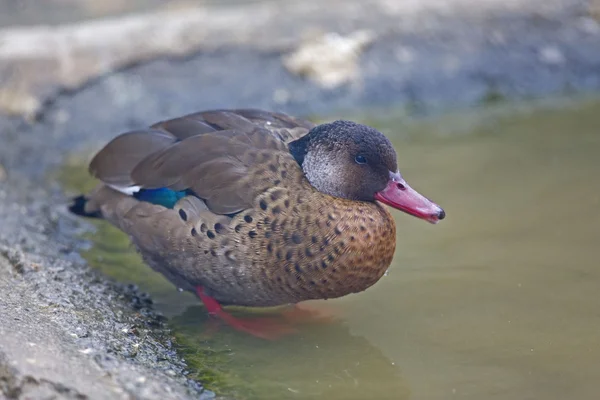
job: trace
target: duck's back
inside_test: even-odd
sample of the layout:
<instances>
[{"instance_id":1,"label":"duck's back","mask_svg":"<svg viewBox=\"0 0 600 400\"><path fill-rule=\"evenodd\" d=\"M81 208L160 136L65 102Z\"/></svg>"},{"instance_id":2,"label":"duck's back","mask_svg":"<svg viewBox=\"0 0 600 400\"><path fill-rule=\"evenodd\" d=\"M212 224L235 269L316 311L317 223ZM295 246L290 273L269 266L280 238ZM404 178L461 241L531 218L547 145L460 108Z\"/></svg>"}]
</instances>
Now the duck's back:
<instances>
[{"instance_id":1,"label":"duck's back","mask_svg":"<svg viewBox=\"0 0 600 400\"><path fill-rule=\"evenodd\" d=\"M285 115L255 110L220 110L199 113L159 123L146 130L130 132L117 137L98 153L90 165L90 172L103 182L88 198L85 210L88 214L97 212L129 235L147 263L170 279L177 286L190 291L201 285L208 295L222 303L252 306L268 306L319 298L331 298L366 289L380 278L391 261L395 245L395 229L389 213L377 204L338 199L316 191L307 180L300 166L288 149L288 143L307 134L314 124Z\"/></svg>"}]
</instances>

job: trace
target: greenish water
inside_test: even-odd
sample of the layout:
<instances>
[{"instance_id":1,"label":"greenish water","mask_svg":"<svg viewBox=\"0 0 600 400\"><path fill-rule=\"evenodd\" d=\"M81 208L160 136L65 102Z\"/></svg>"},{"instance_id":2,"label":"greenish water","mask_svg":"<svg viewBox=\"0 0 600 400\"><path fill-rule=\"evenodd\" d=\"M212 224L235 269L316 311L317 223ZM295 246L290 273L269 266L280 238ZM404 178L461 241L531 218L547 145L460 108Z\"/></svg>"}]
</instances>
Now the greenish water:
<instances>
[{"instance_id":1,"label":"greenish water","mask_svg":"<svg viewBox=\"0 0 600 400\"><path fill-rule=\"evenodd\" d=\"M600 102L586 101L575 104L499 113L493 111L456 115L416 124L383 115L361 117L384 131L393 141L398 151L401 170L410 184L445 208L448 218L435 226L396 212L398 246L390 273L366 292L327 302L311 302L312 308L330 308L337 318L333 322L302 325L299 334L276 342L267 342L221 327L216 333L199 302L191 295L180 293L141 263L122 234L100 222L98 232L89 236L95 245L84 256L107 275L126 282L135 282L153 295L159 309L169 316L180 349L191 366L192 374L218 393L241 399L547 399L596 399L600 388L600 265L597 251L600 238ZM70 188L90 187L83 165L75 163L64 168Z\"/></svg>"}]
</instances>

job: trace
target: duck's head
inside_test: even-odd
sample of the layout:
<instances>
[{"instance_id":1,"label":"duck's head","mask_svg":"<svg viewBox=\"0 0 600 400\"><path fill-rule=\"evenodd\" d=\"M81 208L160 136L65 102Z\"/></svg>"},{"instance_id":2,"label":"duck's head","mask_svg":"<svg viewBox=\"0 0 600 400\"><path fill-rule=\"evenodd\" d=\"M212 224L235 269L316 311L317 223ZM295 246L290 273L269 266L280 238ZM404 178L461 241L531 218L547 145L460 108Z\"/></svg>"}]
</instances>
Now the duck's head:
<instances>
[{"instance_id":1,"label":"duck's head","mask_svg":"<svg viewBox=\"0 0 600 400\"><path fill-rule=\"evenodd\" d=\"M396 153L390 141L380 132L373 128L353 122L341 120L316 126L306 135L290 144L290 151L301 165L308 180L317 190L330 195L351 200L379 202L435 224L446 216L443 209L410 187L403 178L398 169Z\"/></svg>"}]
</instances>

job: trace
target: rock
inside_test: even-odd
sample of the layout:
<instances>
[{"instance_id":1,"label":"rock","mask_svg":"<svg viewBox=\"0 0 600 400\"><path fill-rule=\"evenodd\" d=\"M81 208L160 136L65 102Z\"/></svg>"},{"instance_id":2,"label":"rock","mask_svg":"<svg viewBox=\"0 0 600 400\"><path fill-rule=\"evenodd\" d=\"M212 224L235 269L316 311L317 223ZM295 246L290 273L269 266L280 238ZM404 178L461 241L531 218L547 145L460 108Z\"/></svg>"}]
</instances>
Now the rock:
<instances>
[{"instance_id":1,"label":"rock","mask_svg":"<svg viewBox=\"0 0 600 400\"><path fill-rule=\"evenodd\" d=\"M254 37L272 11L269 7L253 6L251 18L246 18L248 14L242 7L210 12L205 7L175 9L170 11L162 11L68 24L60 26L17 27L0 30L0 110L8 114L34 116L39 110L45 99L60 90L73 90L95 77L138 63L159 57L184 55L201 49L216 46L221 42L243 43L245 38ZM236 27L228 36L231 27Z\"/></svg>"},{"instance_id":2,"label":"rock","mask_svg":"<svg viewBox=\"0 0 600 400\"><path fill-rule=\"evenodd\" d=\"M588 11L591 16L597 20L599 20L600 18L600 0L590 0L589 2Z\"/></svg>"},{"instance_id":3,"label":"rock","mask_svg":"<svg viewBox=\"0 0 600 400\"><path fill-rule=\"evenodd\" d=\"M558 65L563 64L566 60L564 55L562 51L557 46L551 45L547 45L539 50L539 57L540 61L546 64L554 65Z\"/></svg>"},{"instance_id":4,"label":"rock","mask_svg":"<svg viewBox=\"0 0 600 400\"><path fill-rule=\"evenodd\" d=\"M600 33L600 25L597 21L592 18L588 17L581 17L578 22L578 24L581 30L591 35L596 35Z\"/></svg>"},{"instance_id":5,"label":"rock","mask_svg":"<svg viewBox=\"0 0 600 400\"><path fill-rule=\"evenodd\" d=\"M110 296L112 289L100 281L94 283L90 281L91 276L82 268L57 258L50 263L39 256L32 256L23 251L2 247L0 253L0 338L0 395L9 398L64 398L129 399L133 397L147 399L186 399L202 395L181 384L183 366L175 364L164 373L151 369L144 359L148 352L163 348L165 360L176 360L167 354L171 351L151 336L146 336L143 346L148 349L139 349L136 361L127 360L118 348L136 345L136 339L118 330L119 326L129 323L140 323L123 305L115 307L100 304L103 296ZM120 307L123 314L121 321L115 319L115 313ZM104 318L100 319L96 314L99 306L104 309ZM91 333L85 333L81 326L89 326ZM65 287L63 280L69 282Z\"/></svg>"},{"instance_id":6,"label":"rock","mask_svg":"<svg viewBox=\"0 0 600 400\"><path fill-rule=\"evenodd\" d=\"M425 33L429 35L445 27L440 18L455 20L482 19L503 13L549 15L561 12L574 1L568 0L489 0L474 2L470 0L448 0L404 1L382 0L360 1L330 0L324 9L320 0L305 0L301 2L255 2L228 7L217 7L186 2L172 9L52 26L11 27L0 29L0 113L24 116L30 119L36 118L45 105L61 92L77 90L92 79L131 66L159 58L172 58L225 47L245 46L264 51L299 50L284 59L291 71L311 77L325 87L334 87L355 78L357 54L376 37L390 32ZM302 44L302 38L311 30L333 32ZM313 60L312 50L324 55L324 60ZM89 8L98 2L86 0L85 7ZM75 2L70 8L81 6L80 2Z\"/></svg>"},{"instance_id":7,"label":"rock","mask_svg":"<svg viewBox=\"0 0 600 400\"><path fill-rule=\"evenodd\" d=\"M313 80L324 88L331 89L355 80L359 77L359 58L362 51L375 40L375 35L372 31L362 30L344 36L330 32L311 39L303 43L293 52L284 56L283 61L284 66L291 72Z\"/></svg>"}]
</instances>

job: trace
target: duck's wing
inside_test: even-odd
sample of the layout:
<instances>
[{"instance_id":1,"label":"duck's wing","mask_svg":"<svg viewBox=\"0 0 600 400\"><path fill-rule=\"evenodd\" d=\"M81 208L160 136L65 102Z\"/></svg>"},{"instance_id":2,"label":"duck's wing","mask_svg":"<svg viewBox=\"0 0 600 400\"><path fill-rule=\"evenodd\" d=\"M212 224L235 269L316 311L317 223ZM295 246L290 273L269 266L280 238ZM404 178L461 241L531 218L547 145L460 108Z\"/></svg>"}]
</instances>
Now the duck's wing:
<instances>
[{"instance_id":1,"label":"duck's wing","mask_svg":"<svg viewBox=\"0 0 600 400\"><path fill-rule=\"evenodd\" d=\"M289 151L288 143L305 135L314 126L311 122L282 114L251 109L206 111L156 123L147 129L124 133L107 144L91 161L89 169L91 174L108 185L119 189L134 188L148 189L167 188L177 191L190 190L197 196L205 201L209 209L216 214L231 214L253 206L254 199L270 187L298 182L303 176L302 170Z\"/></svg>"}]
</instances>

